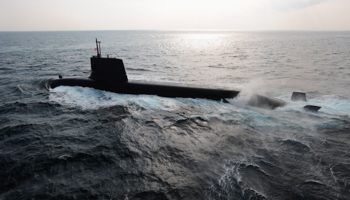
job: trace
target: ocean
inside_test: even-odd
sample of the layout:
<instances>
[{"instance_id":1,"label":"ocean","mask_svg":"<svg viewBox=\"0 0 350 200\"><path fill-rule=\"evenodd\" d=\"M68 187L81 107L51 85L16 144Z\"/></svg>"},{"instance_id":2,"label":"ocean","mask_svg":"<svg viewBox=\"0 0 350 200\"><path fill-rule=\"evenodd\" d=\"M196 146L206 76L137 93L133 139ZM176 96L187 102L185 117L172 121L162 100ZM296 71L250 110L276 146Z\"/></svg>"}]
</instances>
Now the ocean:
<instances>
[{"instance_id":1,"label":"ocean","mask_svg":"<svg viewBox=\"0 0 350 200\"><path fill-rule=\"evenodd\" d=\"M187 199L191 200L268 199L350 199L350 31L278 31L244 32L206 31L61 31L57 32L0 32L0 199L118 199L127 200L148 199L168 200ZM52 89L48 87L49 80L59 77L88 77L90 73L90 58L94 53L96 37L101 43L102 55L123 58L129 80L155 81L213 88L236 89L242 91L240 96L227 103L202 99L167 98L150 95L133 95L119 94L87 88L62 86ZM287 101L286 106L271 110L248 106L246 102L251 94L260 94ZM308 102L290 100L293 91L306 93ZM321 106L319 112L312 112L302 109L307 104Z\"/></svg>"}]
</instances>

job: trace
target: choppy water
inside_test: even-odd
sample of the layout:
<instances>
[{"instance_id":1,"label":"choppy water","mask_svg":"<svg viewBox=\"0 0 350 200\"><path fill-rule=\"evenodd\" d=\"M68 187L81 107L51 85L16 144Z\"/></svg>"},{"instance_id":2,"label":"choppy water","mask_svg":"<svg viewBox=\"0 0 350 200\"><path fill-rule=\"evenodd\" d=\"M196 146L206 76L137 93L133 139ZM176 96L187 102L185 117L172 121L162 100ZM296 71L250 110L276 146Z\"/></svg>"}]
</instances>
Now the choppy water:
<instances>
[{"instance_id":1,"label":"choppy water","mask_svg":"<svg viewBox=\"0 0 350 200\"><path fill-rule=\"evenodd\" d=\"M87 32L0 32L0 199L220 199L350 199L350 32L167 32L145 31L91 31ZM245 94L258 93L282 99L288 102L287 106L272 111L246 106L244 97L225 103L201 99L165 98L154 96L117 94L80 87L63 87L47 90L47 81L60 75L65 76L88 76L90 72L89 58L93 53L95 37L102 41L102 55L110 54L123 59L130 79L172 82L210 87L223 87L243 90ZM293 102L289 100L293 91L307 92L309 102ZM318 113L307 112L301 108L307 104L323 106Z\"/></svg>"}]
</instances>

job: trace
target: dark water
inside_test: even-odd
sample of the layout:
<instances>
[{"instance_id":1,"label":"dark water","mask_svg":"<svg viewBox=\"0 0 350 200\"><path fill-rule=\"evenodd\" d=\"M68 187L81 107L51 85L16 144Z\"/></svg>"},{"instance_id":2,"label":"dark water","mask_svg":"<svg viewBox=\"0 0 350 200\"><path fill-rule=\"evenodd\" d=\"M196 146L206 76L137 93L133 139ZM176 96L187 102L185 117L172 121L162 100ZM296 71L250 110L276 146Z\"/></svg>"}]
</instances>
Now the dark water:
<instances>
[{"instance_id":1,"label":"dark water","mask_svg":"<svg viewBox=\"0 0 350 200\"><path fill-rule=\"evenodd\" d=\"M189 199L350 199L350 32L174 32L128 31L92 31L88 32L0 32L0 199ZM90 72L89 56L93 55L95 37L102 41L102 55L110 54L123 59L130 79L172 82L210 87L224 87L244 90L244 95L228 103L199 99L163 98L157 96L116 94L79 87L63 87L47 90L47 82L60 74L65 77L72 76L88 76ZM273 111L250 107L244 103L251 93L259 93L285 100L289 105ZM309 102L293 102L289 100L293 91L307 92ZM323 106L318 113L307 112L301 108L307 104Z\"/></svg>"}]
</instances>

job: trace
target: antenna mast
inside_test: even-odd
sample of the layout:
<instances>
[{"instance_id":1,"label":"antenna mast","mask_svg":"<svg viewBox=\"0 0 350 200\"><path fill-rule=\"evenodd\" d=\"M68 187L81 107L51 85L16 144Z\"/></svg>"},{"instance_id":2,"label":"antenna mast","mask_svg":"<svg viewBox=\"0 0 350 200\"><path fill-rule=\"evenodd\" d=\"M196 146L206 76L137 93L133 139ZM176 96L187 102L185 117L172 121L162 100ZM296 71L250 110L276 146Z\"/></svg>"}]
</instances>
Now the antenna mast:
<instances>
[{"instance_id":1,"label":"antenna mast","mask_svg":"<svg viewBox=\"0 0 350 200\"><path fill-rule=\"evenodd\" d=\"M97 53L97 57L100 58L101 56L101 49L100 45L101 41L98 41L96 37L96 41Z\"/></svg>"}]
</instances>

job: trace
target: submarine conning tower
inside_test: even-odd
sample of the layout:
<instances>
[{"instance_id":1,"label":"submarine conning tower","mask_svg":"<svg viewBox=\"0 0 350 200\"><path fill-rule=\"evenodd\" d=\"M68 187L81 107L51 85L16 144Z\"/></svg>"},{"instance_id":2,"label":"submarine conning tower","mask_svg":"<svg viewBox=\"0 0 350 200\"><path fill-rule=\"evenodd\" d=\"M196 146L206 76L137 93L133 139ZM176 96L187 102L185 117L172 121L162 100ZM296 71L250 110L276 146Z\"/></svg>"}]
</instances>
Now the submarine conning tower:
<instances>
[{"instance_id":1,"label":"submarine conning tower","mask_svg":"<svg viewBox=\"0 0 350 200\"><path fill-rule=\"evenodd\" d=\"M119 82L127 82L128 80L123 62L121 59L113 58L109 58L108 55L106 59L101 56L101 49L100 45L101 41L97 41L97 37L96 39L96 46L97 56L93 56L90 58L91 66L91 74L88 78L98 81Z\"/></svg>"}]
</instances>

